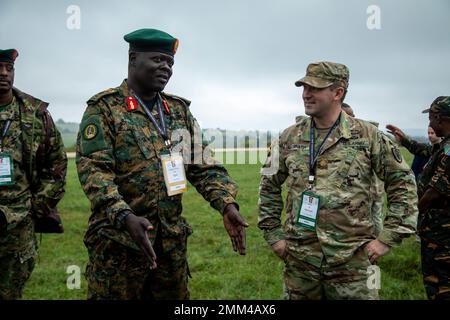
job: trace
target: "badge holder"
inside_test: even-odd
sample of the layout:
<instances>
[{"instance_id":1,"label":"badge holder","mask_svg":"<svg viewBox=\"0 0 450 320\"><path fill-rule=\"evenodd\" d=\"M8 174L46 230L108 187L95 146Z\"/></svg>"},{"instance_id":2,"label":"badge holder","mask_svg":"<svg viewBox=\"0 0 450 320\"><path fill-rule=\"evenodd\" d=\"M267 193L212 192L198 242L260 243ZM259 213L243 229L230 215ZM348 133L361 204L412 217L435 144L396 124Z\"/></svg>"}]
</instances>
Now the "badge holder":
<instances>
[{"instance_id":1,"label":"badge holder","mask_svg":"<svg viewBox=\"0 0 450 320\"><path fill-rule=\"evenodd\" d=\"M164 177L165 182L168 196L171 196L183 193L187 191L187 182L182 155L178 152L174 153L166 154L161 155L161 159Z\"/></svg>"},{"instance_id":2,"label":"badge holder","mask_svg":"<svg viewBox=\"0 0 450 320\"><path fill-rule=\"evenodd\" d=\"M306 191L302 193L301 200L300 208L298 214L297 220L297 224L301 227L303 227L312 231L316 231L316 225L318 212L320 207L320 197L311 191Z\"/></svg>"},{"instance_id":3,"label":"badge holder","mask_svg":"<svg viewBox=\"0 0 450 320\"><path fill-rule=\"evenodd\" d=\"M9 154L10 153L0 152L0 186L11 185L15 184L14 183L13 176L13 163L11 155Z\"/></svg>"}]
</instances>

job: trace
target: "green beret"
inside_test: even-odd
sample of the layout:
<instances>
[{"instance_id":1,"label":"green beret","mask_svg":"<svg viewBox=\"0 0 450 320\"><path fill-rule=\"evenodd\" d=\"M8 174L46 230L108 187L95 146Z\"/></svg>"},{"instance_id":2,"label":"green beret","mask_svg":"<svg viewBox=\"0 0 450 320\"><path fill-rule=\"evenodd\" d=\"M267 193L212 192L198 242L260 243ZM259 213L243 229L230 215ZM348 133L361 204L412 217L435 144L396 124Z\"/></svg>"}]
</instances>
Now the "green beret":
<instances>
[{"instance_id":1,"label":"green beret","mask_svg":"<svg viewBox=\"0 0 450 320\"><path fill-rule=\"evenodd\" d=\"M139 29L128 34L124 36L124 40L130 44L130 51L141 52L159 52L168 54L173 56L176 52L178 47L178 40L167 33L156 29Z\"/></svg>"},{"instance_id":2,"label":"green beret","mask_svg":"<svg viewBox=\"0 0 450 320\"><path fill-rule=\"evenodd\" d=\"M1 50L0 48L0 62L10 62L14 63L15 60L18 56L19 55L17 50L15 49L11 49Z\"/></svg>"}]
</instances>

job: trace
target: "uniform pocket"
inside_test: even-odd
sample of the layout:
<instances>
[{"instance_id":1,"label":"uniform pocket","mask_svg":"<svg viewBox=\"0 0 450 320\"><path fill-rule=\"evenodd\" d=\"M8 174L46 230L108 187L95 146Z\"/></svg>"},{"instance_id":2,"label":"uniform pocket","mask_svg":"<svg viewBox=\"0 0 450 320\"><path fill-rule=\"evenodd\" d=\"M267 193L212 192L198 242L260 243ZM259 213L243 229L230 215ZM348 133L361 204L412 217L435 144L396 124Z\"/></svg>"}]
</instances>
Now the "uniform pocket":
<instances>
[{"instance_id":1,"label":"uniform pocket","mask_svg":"<svg viewBox=\"0 0 450 320\"><path fill-rule=\"evenodd\" d=\"M133 129L135 130L132 130L136 143L138 146L141 152L144 156L146 159L150 159L156 156L156 155L153 144L151 143L150 138L145 135L144 132L138 129Z\"/></svg>"}]
</instances>

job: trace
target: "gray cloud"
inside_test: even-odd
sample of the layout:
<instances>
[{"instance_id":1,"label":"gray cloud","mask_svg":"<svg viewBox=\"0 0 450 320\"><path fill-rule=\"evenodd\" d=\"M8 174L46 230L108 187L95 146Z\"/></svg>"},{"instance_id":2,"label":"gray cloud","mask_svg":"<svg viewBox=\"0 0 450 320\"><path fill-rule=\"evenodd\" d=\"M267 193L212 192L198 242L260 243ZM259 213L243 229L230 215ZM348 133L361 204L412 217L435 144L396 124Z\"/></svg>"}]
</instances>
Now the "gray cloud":
<instances>
[{"instance_id":1,"label":"gray cloud","mask_svg":"<svg viewBox=\"0 0 450 320\"><path fill-rule=\"evenodd\" d=\"M181 39L173 76L166 90L193 100L192 111L204 127L218 127L234 129L281 129L291 124L297 114L303 114L303 106L300 99L301 91L292 84L303 75L309 61L328 60L345 63L352 70L347 102L352 105L359 117L380 122L382 126L390 122L405 128L427 128L427 118L419 112L438 95L449 95L450 81L447 74L450 69L449 19L450 5L449 1L367 1L363 0L333 1L237 1L129 1L13 1L3 0L0 5L2 48L15 47L21 52L16 64L16 86L51 103L50 109L55 118L79 122L87 99L94 94L109 87L117 86L127 74L127 44L122 40L123 35L137 28L150 27L162 29ZM73 4L81 7L81 30L67 30L66 25L66 8ZM381 30L369 31L366 26L367 7L374 4L381 8Z\"/></svg>"}]
</instances>

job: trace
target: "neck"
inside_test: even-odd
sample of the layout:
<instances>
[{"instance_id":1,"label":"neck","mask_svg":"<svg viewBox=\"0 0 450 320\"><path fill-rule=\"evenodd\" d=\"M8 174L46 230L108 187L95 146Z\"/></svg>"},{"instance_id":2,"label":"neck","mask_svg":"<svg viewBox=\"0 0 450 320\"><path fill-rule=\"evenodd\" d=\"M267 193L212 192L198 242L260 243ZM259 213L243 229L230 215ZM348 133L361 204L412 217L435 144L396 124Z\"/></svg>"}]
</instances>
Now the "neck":
<instances>
[{"instance_id":1,"label":"neck","mask_svg":"<svg viewBox=\"0 0 450 320\"><path fill-rule=\"evenodd\" d=\"M8 90L10 91L0 94L0 105L4 105L7 104L11 102L13 98L13 95L12 90Z\"/></svg>"},{"instance_id":2,"label":"neck","mask_svg":"<svg viewBox=\"0 0 450 320\"><path fill-rule=\"evenodd\" d=\"M336 109L323 115L315 116L313 117L316 128L321 129L329 128L332 127L340 115L341 111L340 109Z\"/></svg>"},{"instance_id":3,"label":"neck","mask_svg":"<svg viewBox=\"0 0 450 320\"><path fill-rule=\"evenodd\" d=\"M132 79L128 79L127 81L128 87L132 89L139 97L145 101L149 101L154 99L155 98L157 93L153 91L148 91L143 88L136 83L137 82Z\"/></svg>"}]
</instances>

